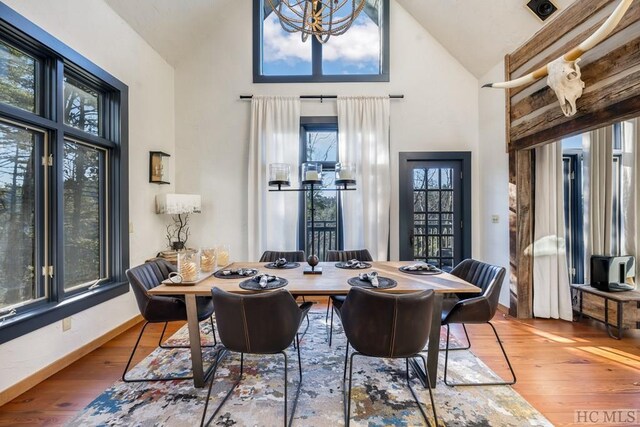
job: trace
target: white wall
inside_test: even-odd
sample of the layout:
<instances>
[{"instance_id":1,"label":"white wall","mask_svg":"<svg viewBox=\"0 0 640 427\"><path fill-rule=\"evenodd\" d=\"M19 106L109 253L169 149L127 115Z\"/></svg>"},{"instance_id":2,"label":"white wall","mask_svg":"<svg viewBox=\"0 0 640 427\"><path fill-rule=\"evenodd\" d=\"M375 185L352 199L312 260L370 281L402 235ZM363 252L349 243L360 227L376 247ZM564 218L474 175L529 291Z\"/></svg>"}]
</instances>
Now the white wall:
<instances>
[{"instance_id":1,"label":"white wall","mask_svg":"<svg viewBox=\"0 0 640 427\"><path fill-rule=\"evenodd\" d=\"M473 151L473 254L478 255L480 246L479 219L480 208L478 186L480 165L478 161L478 81L451 56L444 48L395 1L391 1L391 83L288 84L252 84L251 2L238 2L217 20L210 23L211 33L176 66L176 108L177 188L178 192L199 193L203 195L203 213L193 217L193 235L190 245L217 243L231 243L233 260L246 259L247 253L247 173L250 115L250 103L237 99L240 94L300 95L307 94L369 95L404 94L406 99L391 101L392 210L391 215L391 258L398 259L398 152L403 151ZM336 115L335 102L303 101L302 115Z\"/></svg>"},{"instance_id":2,"label":"white wall","mask_svg":"<svg viewBox=\"0 0 640 427\"><path fill-rule=\"evenodd\" d=\"M479 220L482 259L487 262L505 267L507 274L501 292L500 303L509 307L509 228L508 183L508 156L506 152L505 123L505 95L503 90L491 89L481 89L479 96L479 147L478 151L480 180L479 192L481 196ZM481 83L504 81L504 64L502 60L480 79ZM492 215L498 215L498 223L492 223Z\"/></svg>"},{"instance_id":3,"label":"white wall","mask_svg":"<svg viewBox=\"0 0 640 427\"><path fill-rule=\"evenodd\" d=\"M130 236L131 265L139 264L164 247L164 219L154 214L154 197L156 193L172 189L148 183L148 151L161 150L173 154L175 150L174 77L173 69L135 32L101 0L3 0L6 4L68 45L129 86L129 103L130 219L133 224L133 232ZM0 392L76 349L118 326L139 313L133 295L129 293L72 316L72 330L62 333L60 321L4 344L0 345Z\"/></svg>"}]
</instances>

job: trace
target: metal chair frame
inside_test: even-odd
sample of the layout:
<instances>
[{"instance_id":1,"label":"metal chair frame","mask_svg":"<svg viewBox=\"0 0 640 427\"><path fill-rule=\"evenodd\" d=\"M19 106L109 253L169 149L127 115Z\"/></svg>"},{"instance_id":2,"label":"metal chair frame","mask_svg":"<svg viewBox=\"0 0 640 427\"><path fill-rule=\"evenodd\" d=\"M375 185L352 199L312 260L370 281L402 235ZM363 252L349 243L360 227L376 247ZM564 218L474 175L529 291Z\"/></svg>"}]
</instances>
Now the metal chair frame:
<instances>
[{"instance_id":1,"label":"metal chair frame","mask_svg":"<svg viewBox=\"0 0 640 427\"><path fill-rule=\"evenodd\" d=\"M428 426L432 426L423 407L423 406L410 382L409 365L409 358L413 358L416 357L422 359L427 377L426 388L428 389L436 426L438 426L438 419L432 390L430 386L430 381L428 371L426 367L426 360L422 354L419 353L409 357L404 357L405 361L405 369L407 384L413 396L415 401L419 408L422 416ZM346 349L343 381L346 382L347 361L349 360L349 372L348 387L345 387L344 409L345 417L345 426L348 427L350 423L351 395L353 371L353 361L356 356L373 357L375 356L368 356L359 352L353 352L349 358L349 344L347 341Z\"/></svg>"},{"instance_id":2,"label":"metal chair frame","mask_svg":"<svg viewBox=\"0 0 640 427\"><path fill-rule=\"evenodd\" d=\"M126 375L128 372L129 368L141 339L146 328L151 322L146 321L140 332L136 342L126 365L122 375L122 381L128 383L143 382L162 381L185 380L189 380L193 379L193 376L174 376L164 377L142 378L127 379ZM186 349L191 347L188 345L167 346L162 344L164 335L168 324L168 322L164 322L163 330L159 340L158 347L165 349ZM209 318L212 326L212 334L214 338L214 345L203 345L202 348L211 348L216 347L217 343L215 332L215 328L212 317Z\"/></svg>"},{"instance_id":3,"label":"metal chair frame","mask_svg":"<svg viewBox=\"0 0 640 427\"><path fill-rule=\"evenodd\" d=\"M455 350L462 350L465 348L449 348L450 336L450 328L448 324L446 325L447 329L447 337L445 351L444 381L446 385L451 387L458 386L479 386L502 385L512 385L516 383L516 376L502 343L494 326L490 321L485 322L490 325L493 331L501 350L512 376L512 380L508 381L498 382L467 383L454 383L447 380L449 350L450 351ZM471 344L468 340L469 347L470 349ZM469 338L467 334L467 341ZM466 333L466 327L465 330L465 335Z\"/></svg>"},{"instance_id":4,"label":"metal chair frame","mask_svg":"<svg viewBox=\"0 0 640 427\"><path fill-rule=\"evenodd\" d=\"M244 353L240 353L240 374L237 380L232 386L220 403L218 405L212 415L206 421L206 415L217 368L221 361L230 351L223 346L218 352L215 359L209 387L200 426L208 426L226 402L232 393L239 384L242 379L244 362ZM297 351L299 371L299 380L293 404L292 412L290 419L288 416L287 406L288 386L288 359L285 351L278 352L272 354L282 354L284 357L284 426L287 427L291 426L295 414L302 383L302 370L300 352L299 336L296 333L295 343L295 347Z\"/></svg>"}]
</instances>

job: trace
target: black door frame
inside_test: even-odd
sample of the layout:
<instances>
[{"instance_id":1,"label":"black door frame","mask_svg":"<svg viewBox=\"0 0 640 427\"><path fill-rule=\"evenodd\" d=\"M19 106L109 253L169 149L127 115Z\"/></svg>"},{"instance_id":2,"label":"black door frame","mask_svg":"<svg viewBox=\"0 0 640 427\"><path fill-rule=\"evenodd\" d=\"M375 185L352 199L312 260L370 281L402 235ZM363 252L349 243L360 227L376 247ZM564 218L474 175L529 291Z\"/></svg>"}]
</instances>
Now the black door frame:
<instances>
[{"instance_id":1,"label":"black door frame","mask_svg":"<svg viewBox=\"0 0 640 427\"><path fill-rule=\"evenodd\" d=\"M406 215L403 215L402 208L408 205L413 196L413 189L411 176L412 170L411 164L416 162L429 161L460 161L462 174L461 195L462 199L461 222L462 228L461 249L462 259L471 258L472 238L472 206L471 193L472 189L471 178L471 151L453 151L451 152L399 152L399 260L405 260L407 254L402 251L409 246L409 235L406 230L410 230Z\"/></svg>"}]
</instances>

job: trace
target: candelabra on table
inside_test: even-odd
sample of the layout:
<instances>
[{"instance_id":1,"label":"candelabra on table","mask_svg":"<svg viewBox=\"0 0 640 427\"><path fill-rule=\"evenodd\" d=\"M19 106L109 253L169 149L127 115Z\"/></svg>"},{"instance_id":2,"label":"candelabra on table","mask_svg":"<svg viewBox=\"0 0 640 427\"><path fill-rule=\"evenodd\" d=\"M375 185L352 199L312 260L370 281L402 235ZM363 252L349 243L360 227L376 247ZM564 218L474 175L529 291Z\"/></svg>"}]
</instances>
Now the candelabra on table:
<instances>
[{"instance_id":1,"label":"candelabra on table","mask_svg":"<svg viewBox=\"0 0 640 427\"><path fill-rule=\"evenodd\" d=\"M304 274L322 274L322 267L317 267L319 260L315 252L315 213L314 198L316 192L329 191L351 191L355 190L355 165L347 163L336 163L335 170L335 188L322 188L322 163L302 163L301 188L290 188L290 183L291 165L280 163L270 164L270 172L268 185L275 188L268 191L288 191L310 193L311 199L311 253L307 259L309 266L304 268Z\"/></svg>"}]
</instances>

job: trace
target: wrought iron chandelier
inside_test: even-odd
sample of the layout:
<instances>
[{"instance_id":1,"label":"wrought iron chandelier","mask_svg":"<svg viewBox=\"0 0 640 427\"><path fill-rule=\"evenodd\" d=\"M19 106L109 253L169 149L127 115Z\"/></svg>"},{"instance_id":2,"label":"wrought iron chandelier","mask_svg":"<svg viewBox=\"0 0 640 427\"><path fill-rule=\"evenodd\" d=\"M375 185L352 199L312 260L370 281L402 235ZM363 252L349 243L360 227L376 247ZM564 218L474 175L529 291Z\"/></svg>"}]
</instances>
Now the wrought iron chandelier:
<instances>
[{"instance_id":1,"label":"wrought iron chandelier","mask_svg":"<svg viewBox=\"0 0 640 427\"><path fill-rule=\"evenodd\" d=\"M277 15L284 30L291 33L300 32L304 43L310 35L315 36L320 43L326 43L330 37L344 34L356 19L365 6L366 0L267 0L270 7ZM341 15L340 10L350 3L351 9L345 8Z\"/></svg>"}]
</instances>

